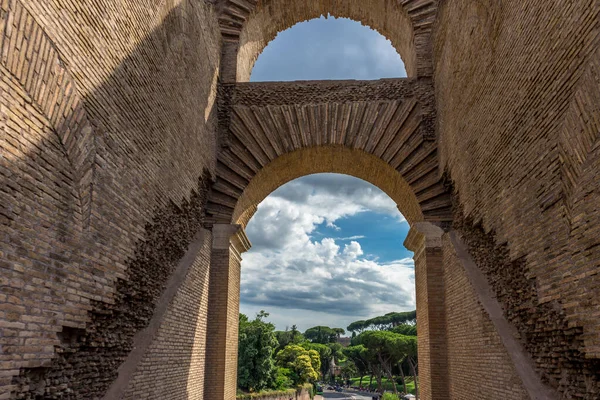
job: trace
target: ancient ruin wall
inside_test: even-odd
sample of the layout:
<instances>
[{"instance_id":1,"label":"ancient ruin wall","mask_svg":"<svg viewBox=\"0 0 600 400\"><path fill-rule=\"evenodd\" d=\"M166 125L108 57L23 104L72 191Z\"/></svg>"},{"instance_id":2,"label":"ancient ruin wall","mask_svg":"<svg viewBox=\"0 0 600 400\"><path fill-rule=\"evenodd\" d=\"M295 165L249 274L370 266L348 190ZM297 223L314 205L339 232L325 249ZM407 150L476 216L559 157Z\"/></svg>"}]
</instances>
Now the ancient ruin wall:
<instances>
[{"instance_id":1,"label":"ancient ruin wall","mask_svg":"<svg viewBox=\"0 0 600 400\"><path fill-rule=\"evenodd\" d=\"M442 2L435 34L435 77L440 154L443 168L448 170L466 219L459 212L456 226L470 246L471 253L494 287L509 320L518 327L523 342L536 362L543 379L567 397L597 398L600 392L597 362L600 358L600 298L599 293L600 241L599 228L600 180L598 174L600 131L598 124L598 72L599 5L597 1L553 2L504 0L500 1L457 0Z\"/></svg>"},{"instance_id":2,"label":"ancient ruin wall","mask_svg":"<svg viewBox=\"0 0 600 400\"><path fill-rule=\"evenodd\" d=\"M522 385L521 378L517 375L504 345L487 313L481 305L461 262L457 257L453 244L449 240L448 235L443 236L444 293L446 309L448 364L447 374L449 398L456 400L470 400L476 398L494 400L509 399L521 399L526 400L530 398Z\"/></svg>"},{"instance_id":3,"label":"ancient ruin wall","mask_svg":"<svg viewBox=\"0 0 600 400\"><path fill-rule=\"evenodd\" d=\"M0 342L2 351L0 398L35 398L39 396L58 398L91 398L101 395L115 378L117 368L131 348L133 336L148 323L166 281L198 229L202 226L202 212L215 163L216 85L219 57L219 31L211 6L195 1L158 1L90 3L37 0L3 2L0 16L3 22L1 73L2 121L0 144L1 248Z\"/></svg>"},{"instance_id":4,"label":"ancient ruin wall","mask_svg":"<svg viewBox=\"0 0 600 400\"><path fill-rule=\"evenodd\" d=\"M137 363L135 372L128 381L127 388L119 388L124 394L124 398L133 400L142 398L153 399L204 399L204 393L207 322L210 251L212 236L210 231L202 231L199 240L200 247L197 257L189 269L183 282L177 292L163 315L159 316L161 323L150 345L144 353L144 357Z\"/></svg>"}]
</instances>

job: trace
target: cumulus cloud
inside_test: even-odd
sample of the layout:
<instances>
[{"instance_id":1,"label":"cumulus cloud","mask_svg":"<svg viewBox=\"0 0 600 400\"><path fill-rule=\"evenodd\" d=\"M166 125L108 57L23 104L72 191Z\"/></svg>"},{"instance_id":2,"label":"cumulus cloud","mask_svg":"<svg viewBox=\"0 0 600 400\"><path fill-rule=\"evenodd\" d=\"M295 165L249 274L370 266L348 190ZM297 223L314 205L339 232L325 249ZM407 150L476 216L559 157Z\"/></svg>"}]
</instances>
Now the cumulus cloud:
<instances>
[{"instance_id":1,"label":"cumulus cloud","mask_svg":"<svg viewBox=\"0 0 600 400\"><path fill-rule=\"evenodd\" d=\"M308 176L291 182L283 186L274 192L262 202L247 229L247 233L252 239L254 249L291 249L302 245L310 241L310 235L318 225L325 224L330 227L335 227L335 221L367 211L372 211L394 217L404 222L404 218L399 212L395 203L384 193L374 186L364 181L349 176L329 174L319 174Z\"/></svg>"},{"instance_id":2,"label":"cumulus cloud","mask_svg":"<svg viewBox=\"0 0 600 400\"><path fill-rule=\"evenodd\" d=\"M342 175L321 174L302 178L284 185L264 200L247 228L247 233L254 247L243 256L241 298L242 310L276 310L271 316L278 325L295 324L302 325L295 318L308 319L310 313L320 313L346 325L354 320L394 311L413 309L415 305L413 259L402 259L385 263L366 257L360 242L365 236L313 238L319 227L347 218L356 217L367 210L392 216L400 223L405 223L392 200L375 187L363 181ZM287 315L284 310L295 310Z\"/></svg>"}]
</instances>

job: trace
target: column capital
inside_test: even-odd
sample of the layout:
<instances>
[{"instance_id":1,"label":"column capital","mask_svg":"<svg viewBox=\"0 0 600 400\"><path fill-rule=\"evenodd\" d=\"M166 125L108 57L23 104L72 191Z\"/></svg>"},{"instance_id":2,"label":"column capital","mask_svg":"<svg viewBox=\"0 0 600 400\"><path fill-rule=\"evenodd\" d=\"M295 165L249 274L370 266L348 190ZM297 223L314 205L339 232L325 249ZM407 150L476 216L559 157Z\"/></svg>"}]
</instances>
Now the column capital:
<instances>
[{"instance_id":1,"label":"column capital","mask_svg":"<svg viewBox=\"0 0 600 400\"><path fill-rule=\"evenodd\" d=\"M212 249L233 249L238 257L243 253L247 251L251 248L251 243L246 235L243 227L238 224L214 224L212 228L213 238Z\"/></svg>"},{"instance_id":2,"label":"column capital","mask_svg":"<svg viewBox=\"0 0 600 400\"><path fill-rule=\"evenodd\" d=\"M404 245L407 249L416 253L425 248L442 248L442 237L444 233L442 228L430 222L418 222L411 225L411 228L404 242Z\"/></svg>"}]
</instances>

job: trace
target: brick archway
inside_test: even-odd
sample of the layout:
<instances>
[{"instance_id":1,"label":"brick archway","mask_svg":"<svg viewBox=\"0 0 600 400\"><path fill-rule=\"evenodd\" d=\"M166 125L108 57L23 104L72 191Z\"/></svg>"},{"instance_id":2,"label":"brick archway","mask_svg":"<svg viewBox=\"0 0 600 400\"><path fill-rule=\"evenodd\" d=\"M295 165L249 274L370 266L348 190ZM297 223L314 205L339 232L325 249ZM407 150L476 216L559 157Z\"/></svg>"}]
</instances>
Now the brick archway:
<instances>
[{"instance_id":1,"label":"brick archway","mask_svg":"<svg viewBox=\"0 0 600 400\"><path fill-rule=\"evenodd\" d=\"M417 199L406 180L394 169L380 159L361 150L338 146L321 146L297 150L286 154L278 158L261 169L248 185L240 197L232 215L232 223L245 227L254 214L259 204L272 192L286 183L303 176L320 173L336 173L348 175L364 180L376 186L388 195L397 205L400 211L411 225L423 221L424 217Z\"/></svg>"},{"instance_id":2,"label":"brick archway","mask_svg":"<svg viewBox=\"0 0 600 400\"><path fill-rule=\"evenodd\" d=\"M376 30L391 41L403 60L409 77L432 77L433 71L431 36L432 27L436 18L438 5L436 0L417 1L413 0L379 0L366 3L360 0L348 1L324 0L309 2L302 0L259 1L255 0L240 1L224 0L218 3L219 22L224 43L222 54L221 78L225 82L248 82L255 61L266 46L280 32L300 22L328 15L353 19Z\"/></svg>"},{"instance_id":3,"label":"brick archway","mask_svg":"<svg viewBox=\"0 0 600 400\"><path fill-rule=\"evenodd\" d=\"M421 220L443 224L452 221L451 198L442 181L437 155L437 144L434 130L433 89L427 81L408 79L388 79L377 81L337 81L274 83L248 83L227 85L223 89L229 102L221 105L221 127L224 140L218 156L216 179L209 196L206 211L208 225L234 223L245 210L235 210L250 183L263 168L283 156L296 151L316 148L337 147L354 151L355 155L364 153L386 166L404 181L414 199L402 212L415 221ZM346 162L356 162L354 157ZM310 169L319 166L305 166Z\"/></svg>"},{"instance_id":4,"label":"brick archway","mask_svg":"<svg viewBox=\"0 0 600 400\"><path fill-rule=\"evenodd\" d=\"M438 165L432 87L428 81L416 79L390 79L377 81L332 81L277 83L242 83L223 85L220 107L220 130L223 138L218 156L216 177L208 197L205 223L213 230L208 325L208 336L212 341L208 346L206 361L212 372L205 385L205 393L214 399L232 399L235 395L241 254L251 247L243 228L255 212L257 205L272 191L294 178L318 172L334 172L348 174L375 184L392 198L412 226L406 246L415 253L415 279L419 291L417 309L420 333L421 377L424 399L443 399L449 383L443 378L445 366L443 299L439 296L442 265L441 250L441 225L448 225L452 218L451 197L443 183Z\"/></svg>"}]
</instances>

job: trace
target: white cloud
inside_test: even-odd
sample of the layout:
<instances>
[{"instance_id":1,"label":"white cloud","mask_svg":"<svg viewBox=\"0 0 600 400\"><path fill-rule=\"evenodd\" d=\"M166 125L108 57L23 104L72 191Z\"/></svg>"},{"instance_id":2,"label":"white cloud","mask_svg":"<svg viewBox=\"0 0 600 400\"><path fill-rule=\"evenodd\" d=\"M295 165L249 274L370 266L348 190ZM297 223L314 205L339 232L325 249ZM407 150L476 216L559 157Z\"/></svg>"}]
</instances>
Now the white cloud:
<instances>
[{"instance_id":1,"label":"white cloud","mask_svg":"<svg viewBox=\"0 0 600 400\"><path fill-rule=\"evenodd\" d=\"M333 224L340 219L355 216L369 210L392 216L405 223L392 200L375 187L363 181L345 176L329 174L323 174L306 177L284 185L261 203L247 230L248 235L253 243L253 248L243 256L241 298L243 310L278 310L280 317L286 317L287 321L272 320L282 328L281 324L302 324L297 321L295 312L286 315L279 311L287 309L300 309L307 318L310 313L321 312L346 326L354 320L393 311L413 309L415 305L413 264L411 258L384 263L366 257L360 243L363 236L312 239L313 234L320 224Z\"/></svg>"}]
</instances>

